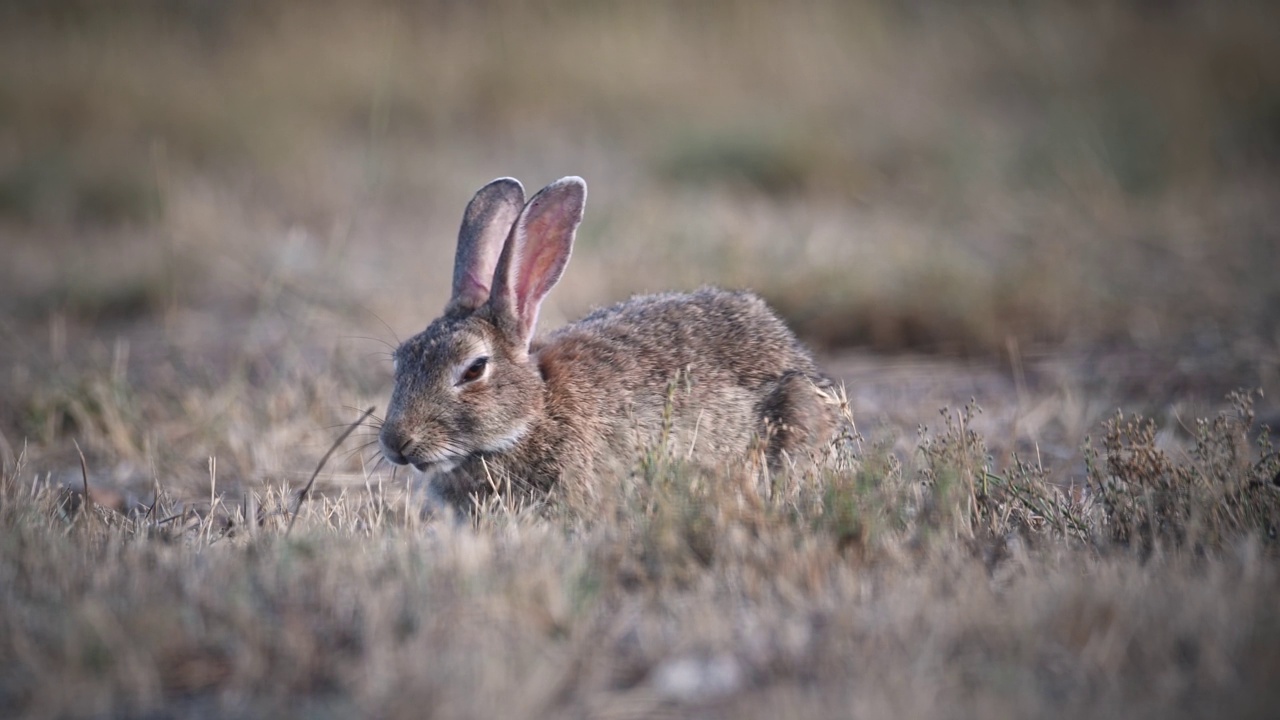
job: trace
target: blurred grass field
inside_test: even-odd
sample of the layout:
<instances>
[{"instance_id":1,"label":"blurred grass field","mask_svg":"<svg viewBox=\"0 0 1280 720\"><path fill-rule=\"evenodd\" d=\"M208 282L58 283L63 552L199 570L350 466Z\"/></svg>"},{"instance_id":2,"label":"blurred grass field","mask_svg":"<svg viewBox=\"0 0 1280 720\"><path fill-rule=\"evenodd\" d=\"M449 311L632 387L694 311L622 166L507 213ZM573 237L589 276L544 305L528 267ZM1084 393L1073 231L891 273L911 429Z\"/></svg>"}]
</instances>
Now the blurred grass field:
<instances>
[{"instance_id":1,"label":"blurred grass field","mask_svg":"<svg viewBox=\"0 0 1280 720\"><path fill-rule=\"evenodd\" d=\"M176 0L112 4L50 0L0 6L0 588L0 661L22 670L0 685L0 707L43 716L132 715L182 699L174 715L270 714L305 696L292 713L412 713L418 679L407 667L436 651L474 672L424 670L441 716L778 713L924 716L1136 711L1197 715L1233 695L1244 713L1266 707L1264 680L1277 658L1249 637L1277 638L1263 599L1277 583L1266 425L1280 427L1280 5L1261 2L645 2L320 2ZM340 429L389 393L388 347L418 331L444 306L461 208L492 177L515 175L531 190L567 173L585 177L591 193L572 262L541 315L546 329L636 292L713 284L754 288L773 303L841 381L866 447L847 469L804 491L845 503L751 505L727 489L679 497L588 519L561 508L497 509L469 534L411 518L391 499L405 478L377 470L369 436L351 441L320 476L324 500L297 543L268 522L260 535L225 535L246 497L267 506L303 484ZM1022 551L1000 538L1036 527L1056 505L1040 505L1024 526L980 512L977 494L938 490L975 470L1047 493L1089 487L1120 509ZM127 515L164 496L182 533L119 514L98 527L56 498L83 481L77 445L100 505ZM175 622L172 647L146 629L148 586L210 584L209 591L156 591L163 602L196 608ZM293 625L248 649L227 638L278 622L323 625L368 645L324 644ZM429 624L422 588L453 620L394 650L392 611ZM1261 389L1248 424L1204 437L1215 419L1244 416L1225 397L1235 388ZM241 562L277 579L242 595L217 595ZM687 675L736 678L725 695L669 690ZM520 640L521 663L553 658L546 678L498 658L507 632ZM385 588L367 607L337 591L344 573ZM1120 405L1154 419L1149 435L1105 426ZM1159 536L1134 557L1113 531L1128 522ZM315 654L315 663L270 689L278 663ZM468 639L491 610L505 619L468 655ZM1143 492L1173 493L1178 510L1142 508ZM1178 638L1159 635L1164 611L1177 615ZM491 587L502 590L486 611L469 609ZM885 668L850 687L841 672ZM587 652L599 632L611 637L602 659ZM350 606L382 617L360 631ZM698 553L706 542L725 550L712 562ZM318 577L320 601L298 589ZM77 620L51 636L59 613ZM964 601L946 610L956 582ZM814 642L834 622L831 645Z\"/></svg>"},{"instance_id":2,"label":"blurred grass field","mask_svg":"<svg viewBox=\"0 0 1280 720\"><path fill-rule=\"evenodd\" d=\"M984 4L963 10L940 3L809 4L788 10L750 1L727 8L684 3L330 4L174 2L105 9L93 3L18 4L6 11L0 102L7 120L0 152L0 203L10 244L67 236L72 246L53 262L18 255L11 267L9 305L37 300L92 311L95 297L78 297L65 265L97 265L90 249L153 233L157 245L260 262L296 228L315 238L364 302L393 320L420 323L421 307L384 288L417 281L436 302L458 208L468 191L495 175L512 174L538 183L576 171L595 189L579 258L558 300L568 315L634 290L713 281L756 286L782 306L807 335L825 344L977 352L1003 348L1008 336L1038 342L1157 344L1247 332L1274 339L1276 316L1274 185L1280 142L1280 71L1271 34L1277 12L1260 3L1182 3ZM104 251L134 274L124 296L164 295L144 250ZM420 265L382 261L412 251Z\"/></svg>"}]
</instances>

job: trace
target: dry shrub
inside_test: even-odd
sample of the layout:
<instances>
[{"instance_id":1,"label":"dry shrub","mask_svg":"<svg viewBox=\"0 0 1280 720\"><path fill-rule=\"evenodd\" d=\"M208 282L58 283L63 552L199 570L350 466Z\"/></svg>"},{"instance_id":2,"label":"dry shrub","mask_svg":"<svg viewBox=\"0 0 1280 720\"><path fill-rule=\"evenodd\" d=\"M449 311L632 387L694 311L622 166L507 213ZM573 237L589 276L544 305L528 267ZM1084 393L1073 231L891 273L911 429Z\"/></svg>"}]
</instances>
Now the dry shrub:
<instances>
[{"instance_id":1,"label":"dry shrub","mask_svg":"<svg viewBox=\"0 0 1280 720\"><path fill-rule=\"evenodd\" d=\"M1105 539L1147 553L1157 549L1187 547L1202 551L1220 549L1251 535L1275 542L1280 524L1280 457L1272 450L1267 427L1258 436L1256 443L1249 441L1254 421L1253 392L1237 391L1228 396L1233 409L1210 419L1195 420L1194 445L1181 463L1158 445L1155 423L1135 415L1127 419L1120 413L1105 425L1101 459L1090 442L1088 482L1103 511L1099 529Z\"/></svg>"}]
</instances>

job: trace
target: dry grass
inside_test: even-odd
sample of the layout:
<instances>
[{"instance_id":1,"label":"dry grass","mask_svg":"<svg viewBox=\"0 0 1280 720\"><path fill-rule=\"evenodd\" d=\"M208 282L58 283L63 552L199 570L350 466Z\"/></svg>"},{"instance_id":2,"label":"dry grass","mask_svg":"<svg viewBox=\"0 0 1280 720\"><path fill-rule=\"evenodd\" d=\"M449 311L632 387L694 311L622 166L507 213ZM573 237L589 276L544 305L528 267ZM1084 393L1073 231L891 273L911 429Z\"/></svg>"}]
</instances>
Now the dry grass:
<instances>
[{"instance_id":1,"label":"dry grass","mask_svg":"<svg viewBox=\"0 0 1280 720\"><path fill-rule=\"evenodd\" d=\"M1270 680L1280 668L1280 631L1270 600L1280 588L1274 533L1280 502L1280 459L1243 448L1247 423L1238 416L1207 423L1195 457L1187 463L1133 461L1160 454L1146 436L1106 442L1090 493L1065 493L1022 465L997 478L961 414L921 441L919 455L902 462L858 446L819 476L777 478L772 487L695 474L692 469L639 457L633 478L608 489L615 512L581 515L554 499L519 508L496 498L468 524L419 519L416 502L374 476L362 487L306 502L294 533L288 534L294 493L267 487L232 502L214 487L205 508L181 508L163 493L130 514L79 506L18 464L0 487L2 705L21 715L323 715L479 717L723 716L867 714L917 717L1015 715L1261 716L1276 701ZM1214 523L1164 510L1166 493L1212 513ZM1247 502L1206 502L1214 488L1249 488ZM1146 527L1144 554L1123 548L1134 526Z\"/></svg>"},{"instance_id":2,"label":"dry grass","mask_svg":"<svg viewBox=\"0 0 1280 720\"><path fill-rule=\"evenodd\" d=\"M61 0L0 7L0 556L0 715L40 717L167 716L712 717L1269 716L1280 662L1277 457L1273 448L1280 383L1276 202L1280 84L1276 9L1265 3L805 3L405 3L173 2L114 8ZM541 316L547 328L634 291L720 282L766 293L846 384L855 432L822 472L702 474L663 447L638 451L633 475L537 498L494 497L465 525L421 517L404 476L379 467L368 426L336 450L289 534L295 495L341 430L389 392L388 344L419 330L443 305L458 215L473 189L501 174L535 185L571 172L587 177L593 193L571 267Z\"/></svg>"}]
</instances>

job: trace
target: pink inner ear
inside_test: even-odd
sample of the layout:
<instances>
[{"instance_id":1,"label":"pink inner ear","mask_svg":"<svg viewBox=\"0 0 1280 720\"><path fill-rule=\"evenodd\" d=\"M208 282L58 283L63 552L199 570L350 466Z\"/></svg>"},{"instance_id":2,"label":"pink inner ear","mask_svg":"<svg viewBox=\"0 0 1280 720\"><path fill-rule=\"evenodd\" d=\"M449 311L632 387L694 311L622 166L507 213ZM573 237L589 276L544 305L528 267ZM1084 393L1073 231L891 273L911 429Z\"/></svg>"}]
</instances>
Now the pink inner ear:
<instances>
[{"instance_id":1,"label":"pink inner ear","mask_svg":"<svg viewBox=\"0 0 1280 720\"><path fill-rule=\"evenodd\" d=\"M524 231L525 243L520 256L515 290L519 305L519 313L530 331L536 318L540 302L558 280L562 272L568 256L573 233L572 216L561 207L552 206L545 208L525 224Z\"/></svg>"},{"instance_id":2,"label":"pink inner ear","mask_svg":"<svg viewBox=\"0 0 1280 720\"><path fill-rule=\"evenodd\" d=\"M551 243L545 243L530 249L521 264L521 272L517 280L517 295L521 301L521 306L535 312L543 296L558 277L557 265L559 256L554 247L548 247Z\"/></svg>"}]
</instances>

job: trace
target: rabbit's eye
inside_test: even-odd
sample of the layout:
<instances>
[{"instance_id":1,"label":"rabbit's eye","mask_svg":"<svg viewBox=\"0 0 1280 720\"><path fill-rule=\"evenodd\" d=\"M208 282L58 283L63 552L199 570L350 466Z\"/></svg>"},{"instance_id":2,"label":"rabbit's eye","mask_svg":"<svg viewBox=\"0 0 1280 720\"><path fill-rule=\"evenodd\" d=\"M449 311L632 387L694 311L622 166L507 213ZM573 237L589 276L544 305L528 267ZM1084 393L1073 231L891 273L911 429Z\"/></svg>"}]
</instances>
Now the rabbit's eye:
<instances>
[{"instance_id":1,"label":"rabbit's eye","mask_svg":"<svg viewBox=\"0 0 1280 720\"><path fill-rule=\"evenodd\" d=\"M472 382L477 380L482 377L487 366L488 358L484 357L480 357L473 361L462 375L461 380L459 384Z\"/></svg>"}]
</instances>

